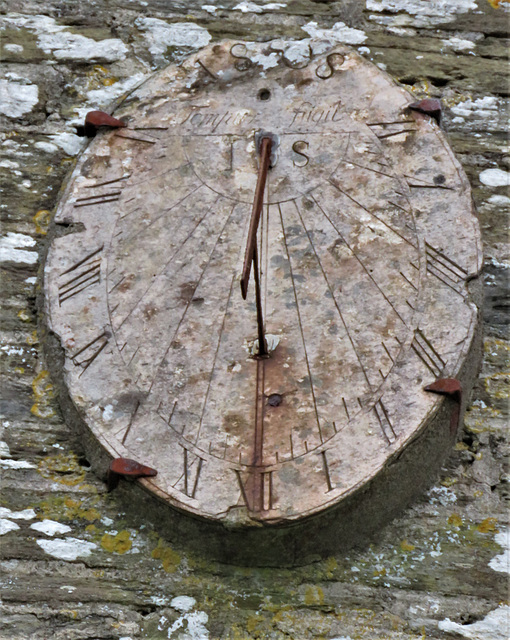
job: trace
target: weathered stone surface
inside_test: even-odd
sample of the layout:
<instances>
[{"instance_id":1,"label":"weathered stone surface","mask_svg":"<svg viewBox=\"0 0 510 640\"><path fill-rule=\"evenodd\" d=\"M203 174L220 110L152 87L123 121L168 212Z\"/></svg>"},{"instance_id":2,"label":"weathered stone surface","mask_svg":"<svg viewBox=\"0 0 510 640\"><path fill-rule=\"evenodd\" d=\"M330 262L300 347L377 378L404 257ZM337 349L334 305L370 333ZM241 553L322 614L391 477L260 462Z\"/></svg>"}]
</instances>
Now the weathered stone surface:
<instances>
[{"instance_id":1,"label":"weathered stone surface","mask_svg":"<svg viewBox=\"0 0 510 640\"><path fill-rule=\"evenodd\" d=\"M109 62L63 59L38 47L35 29L9 25L9 42L2 37L2 55L22 78L8 77L20 116L3 115L2 275L4 298L2 322L2 387L11 389L3 405L5 412L2 463L2 520L11 523L2 538L3 582L2 637L9 640L32 638L176 638L185 629L194 638L407 638L505 638L506 566L503 557L508 510L506 369L509 351L505 310L507 273L506 222L509 200L506 188L484 183L479 174L488 169L509 170L503 118L507 105L507 83L495 83L491 73L500 74L507 28L506 3L466 0L448 4L408 0L372 2L360 19L358 7L344 15L340 3L294 2L263 13L235 10L238 2L221 3L227 8L211 13L196 3L107 3L50 2L45 12L69 32L91 38L119 40L128 49L124 58ZM107 495L63 424L41 356L35 322L37 251L44 252L47 211L53 211L58 190L82 141L74 136L74 125L88 109L107 108L128 89L132 76L142 77L191 51L194 46L176 48L164 37L160 46L155 33L135 21L141 15L171 23L195 21L217 39L228 37L263 40L278 37L308 37L301 27L315 21L324 30L341 21L367 36L362 43L358 33L337 30L348 41L356 38L361 52L407 83L417 97L445 97L445 127L470 179L481 222L485 257L485 359L460 438L434 489L384 530L372 546L294 570L244 569L211 563L198 554L190 554L176 535L162 539L152 527L123 508L122 493ZM29 527L44 518L70 525L73 531L55 537L71 544L41 547L36 541L54 539ZM42 11L40 2L3 2L3 11L35 15ZM73 561L58 558L63 551L78 554ZM19 86L39 86L37 103L32 89L19 91ZM172 599L186 595L197 602ZM10 42L24 50L4 48Z\"/></svg>"}]
</instances>

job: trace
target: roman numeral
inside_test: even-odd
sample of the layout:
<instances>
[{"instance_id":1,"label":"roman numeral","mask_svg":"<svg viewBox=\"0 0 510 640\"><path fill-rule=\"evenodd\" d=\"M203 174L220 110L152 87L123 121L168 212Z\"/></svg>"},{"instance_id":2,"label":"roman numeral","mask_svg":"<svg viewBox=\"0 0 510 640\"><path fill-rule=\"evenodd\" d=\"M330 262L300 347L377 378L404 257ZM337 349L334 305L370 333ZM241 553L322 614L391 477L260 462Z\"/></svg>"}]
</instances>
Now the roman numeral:
<instances>
[{"instance_id":1,"label":"roman numeral","mask_svg":"<svg viewBox=\"0 0 510 640\"><path fill-rule=\"evenodd\" d=\"M465 280L468 274L463 268L431 245L425 242L426 249L427 271L439 279L439 280L460 294L458 284Z\"/></svg>"},{"instance_id":2,"label":"roman numeral","mask_svg":"<svg viewBox=\"0 0 510 640\"><path fill-rule=\"evenodd\" d=\"M334 488L331 481L331 477L330 473L329 466L327 459L327 453L326 451L322 451L319 455L320 455L322 459L323 467L324 472L327 486L327 491L325 492L329 492L333 490Z\"/></svg>"},{"instance_id":3,"label":"roman numeral","mask_svg":"<svg viewBox=\"0 0 510 640\"><path fill-rule=\"evenodd\" d=\"M248 510L253 512L262 511L268 511L273 509L273 486L272 471L266 472L252 472L244 473L234 469L241 493L241 497Z\"/></svg>"},{"instance_id":4,"label":"roman numeral","mask_svg":"<svg viewBox=\"0 0 510 640\"><path fill-rule=\"evenodd\" d=\"M201 472L205 460L197 455L191 453L187 448L180 445L183 450L183 471L180 478L172 485L190 498L195 498Z\"/></svg>"},{"instance_id":5,"label":"roman numeral","mask_svg":"<svg viewBox=\"0 0 510 640\"><path fill-rule=\"evenodd\" d=\"M446 364L439 354L420 329L415 330L414 338L411 344L411 347L423 363L436 378L441 376L442 373Z\"/></svg>"},{"instance_id":6,"label":"roman numeral","mask_svg":"<svg viewBox=\"0 0 510 640\"><path fill-rule=\"evenodd\" d=\"M373 410L375 415L380 425L380 427L389 445L391 444L396 440L397 436L395 432L387 411L381 399L374 405Z\"/></svg>"},{"instance_id":7,"label":"roman numeral","mask_svg":"<svg viewBox=\"0 0 510 640\"><path fill-rule=\"evenodd\" d=\"M391 137L405 133L416 131L416 127L414 127L412 122L403 119L402 121L367 123L367 126L371 129L378 139L382 140ZM407 127L403 127L402 125L407 125Z\"/></svg>"},{"instance_id":8,"label":"roman numeral","mask_svg":"<svg viewBox=\"0 0 510 640\"><path fill-rule=\"evenodd\" d=\"M130 176L126 175L121 177L107 180L83 187L83 189L98 189L102 192L98 193L90 192L90 195L85 195L77 198L74 207L82 207L98 205L117 201L120 197L123 186L123 181L127 180Z\"/></svg>"},{"instance_id":9,"label":"roman numeral","mask_svg":"<svg viewBox=\"0 0 510 640\"><path fill-rule=\"evenodd\" d=\"M109 338L105 332L104 332L92 340L77 352L73 355L71 359L74 365L82 368L82 372L80 373L80 377L84 373L100 354L104 349L107 346Z\"/></svg>"},{"instance_id":10,"label":"roman numeral","mask_svg":"<svg viewBox=\"0 0 510 640\"><path fill-rule=\"evenodd\" d=\"M59 307L65 301L71 298L80 292L95 284L100 282L100 266L101 264L103 245L85 257L63 272L60 277L63 281L58 285Z\"/></svg>"}]
</instances>

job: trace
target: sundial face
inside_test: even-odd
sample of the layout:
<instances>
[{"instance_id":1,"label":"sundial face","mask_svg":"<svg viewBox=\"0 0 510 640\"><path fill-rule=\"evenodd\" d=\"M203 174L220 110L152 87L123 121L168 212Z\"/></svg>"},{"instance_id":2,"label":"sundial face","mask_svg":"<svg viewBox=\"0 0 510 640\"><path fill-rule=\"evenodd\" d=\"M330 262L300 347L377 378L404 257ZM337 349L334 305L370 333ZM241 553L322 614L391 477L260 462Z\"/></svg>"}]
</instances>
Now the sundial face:
<instances>
[{"instance_id":1,"label":"sundial face","mask_svg":"<svg viewBox=\"0 0 510 640\"><path fill-rule=\"evenodd\" d=\"M477 309L469 297L467 282L479 273L481 261L479 233L466 178L434 121L405 109L413 99L388 76L344 46L310 45L299 59L290 59L282 45L227 42L210 46L180 65L158 72L114 112L128 127L99 133L80 158L61 201L45 271L46 308L49 326L63 344L65 386L84 423L111 457L132 458L159 471L156 477L138 481L170 506L203 518L243 526L295 522L333 507L372 482L425 430L443 400L423 388L438 378L458 378L471 351L477 323ZM260 162L256 133L271 132L274 142L257 237L260 297L269 357L257 357L258 327L253 280L243 301L239 285Z\"/></svg>"}]
</instances>

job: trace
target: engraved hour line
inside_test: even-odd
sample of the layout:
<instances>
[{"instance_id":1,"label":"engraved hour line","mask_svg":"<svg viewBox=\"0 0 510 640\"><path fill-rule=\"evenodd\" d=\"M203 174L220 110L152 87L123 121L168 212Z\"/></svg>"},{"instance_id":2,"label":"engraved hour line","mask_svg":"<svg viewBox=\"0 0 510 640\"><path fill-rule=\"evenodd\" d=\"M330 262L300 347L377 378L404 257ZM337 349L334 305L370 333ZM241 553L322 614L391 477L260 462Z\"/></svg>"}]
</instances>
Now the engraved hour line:
<instances>
[{"instance_id":1,"label":"engraved hour line","mask_svg":"<svg viewBox=\"0 0 510 640\"><path fill-rule=\"evenodd\" d=\"M153 220L146 226L143 228L142 232L144 233L148 230L162 218L166 216L171 211L203 187L208 186L203 183L193 189L186 195L180 200L167 209L159 216ZM131 240L132 238L139 235L141 231L136 231L133 235L128 237L127 240ZM128 212L121 218L124 218L132 212Z\"/></svg>"},{"instance_id":2,"label":"engraved hour line","mask_svg":"<svg viewBox=\"0 0 510 640\"><path fill-rule=\"evenodd\" d=\"M412 348L420 359L431 372L434 376L439 377L442 373L446 364L440 355L435 349L431 343L419 328L415 332L414 338L411 344Z\"/></svg>"},{"instance_id":3,"label":"engraved hour line","mask_svg":"<svg viewBox=\"0 0 510 640\"><path fill-rule=\"evenodd\" d=\"M342 401L344 408L348 421L350 420L350 416L348 411L347 404L344 397L342 397Z\"/></svg>"},{"instance_id":4,"label":"engraved hour line","mask_svg":"<svg viewBox=\"0 0 510 640\"><path fill-rule=\"evenodd\" d=\"M314 391L313 382L306 346L301 318L300 314L296 288L293 273L290 255L287 242L287 239L284 226L283 215L280 204L278 202L278 207L281 223L284 243L289 266L289 268L294 295L297 317L301 335L309 379L315 414L317 422L318 430L321 443L324 441L319 419L316 400Z\"/></svg>"},{"instance_id":5,"label":"engraved hour line","mask_svg":"<svg viewBox=\"0 0 510 640\"><path fill-rule=\"evenodd\" d=\"M452 190L456 188L443 185L438 185L424 181L424 180L415 176L410 176L404 173L403 176L406 180L407 183L410 188L426 188L435 189ZM410 180L415 180L420 182L411 184Z\"/></svg>"},{"instance_id":6,"label":"engraved hour line","mask_svg":"<svg viewBox=\"0 0 510 640\"><path fill-rule=\"evenodd\" d=\"M403 324L407 327L407 324L396 309L377 283L372 276L362 261L352 248L347 242L344 237L340 231L335 225L330 218L326 213L318 204L317 200L312 196L311 196L327 219L339 235L339 236L349 250L361 266L371 281L386 301Z\"/></svg>"},{"instance_id":7,"label":"engraved hour line","mask_svg":"<svg viewBox=\"0 0 510 640\"><path fill-rule=\"evenodd\" d=\"M129 179L131 176L131 174L126 174L118 178L115 178L89 185L86 185L82 188L87 189L92 189L112 184Z\"/></svg>"},{"instance_id":8,"label":"engraved hour line","mask_svg":"<svg viewBox=\"0 0 510 640\"><path fill-rule=\"evenodd\" d=\"M73 273L72 277L58 287L59 301L59 307L65 301L90 286L100 281L100 273L101 255L104 245L103 245L63 272L60 277ZM84 270L79 268L84 266Z\"/></svg>"},{"instance_id":9,"label":"engraved hour line","mask_svg":"<svg viewBox=\"0 0 510 640\"><path fill-rule=\"evenodd\" d=\"M197 290L207 269L208 268L215 250L218 244L219 240L231 218L236 207L239 203L235 202L220 232L217 237L215 244L201 273L194 290L195 291ZM189 301L188 301L174 333L157 367L158 370L165 359L180 329L191 303L192 297L190 297ZM154 376L149 389L149 394L152 389L156 376Z\"/></svg>"},{"instance_id":10,"label":"engraved hour line","mask_svg":"<svg viewBox=\"0 0 510 640\"><path fill-rule=\"evenodd\" d=\"M418 288L408 279L404 273L400 271L399 273L402 277L411 287L417 291L418 291Z\"/></svg>"},{"instance_id":11,"label":"engraved hour line","mask_svg":"<svg viewBox=\"0 0 510 640\"><path fill-rule=\"evenodd\" d=\"M403 240L414 248L417 249L416 245L408 239L402 235L395 229L381 218L377 216L354 198L344 191L336 184L330 179L328 179L329 184L330 184L367 213L373 217L384 225L390 230L397 235Z\"/></svg>"},{"instance_id":12,"label":"engraved hour line","mask_svg":"<svg viewBox=\"0 0 510 640\"><path fill-rule=\"evenodd\" d=\"M380 427L386 440L387 440L388 444L392 444L396 440L397 436L395 432L387 411L381 399L373 407L374 412L380 424Z\"/></svg>"},{"instance_id":13,"label":"engraved hour line","mask_svg":"<svg viewBox=\"0 0 510 640\"><path fill-rule=\"evenodd\" d=\"M370 390L373 390L367 373L359 355L344 318L338 302L334 294L334 292L329 282L309 233L306 227L299 209L295 200L293 200L302 225L304 229L317 261L327 285L333 301L338 312L341 321L344 327L352 347L367 383ZM319 209L326 217L329 222L329 219L318 203L314 196L311 196Z\"/></svg>"},{"instance_id":14,"label":"engraved hour line","mask_svg":"<svg viewBox=\"0 0 510 640\"><path fill-rule=\"evenodd\" d=\"M217 75L216 75L208 69L200 59L197 59L197 64L211 77L215 80L219 80L218 79Z\"/></svg>"},{"instance_id":15,"label":"engraved hour line","mask_svg":"<svg viewBox=\"0 0 510 640\"><path fill-rule=\"evenodd\" d=\"M327 492L333 491L334 487L332 486L330 474L329 467L326 455L326 451L321 451L320 454L322 458L324 474L325 474L327 487Z\"/></svg>"},{"instance_id":16,"label":"engraved hour line","mask_svg":"<svg viewBox=\"0 0 510 640\"><path fill-rule=\"evenodd\" d=\"M152 145L157 143L159 141L156 139L149 140L132 135L122 134L118 132L117 131L114 135L115 137L127 139L145 143Z\"/></svg>"},{"instance_id":17,"label":"engraved hour line","mask_svg":"<svg viewBox=\"0 0 510 640\"><path fill-rule=\"evenodd\" d=\"M204 402L201 413L198 431L195 440L195 445L198 441L201 430L207 402L212 382L213 376L222 336L226 320L227 313L229 306L235 280L236 274L234 273L231 283L221 327L219 333L218 342L209 378L207 390L204 398ZM217 239L222 236L225 229L231 218L235 208L240 203L236 202L233 207ZM217 240L210 255L207 263L201 275L196 288L198 288L201 279L207 269L218 242ZM240 243L236 265L239 261L242 253L242 246ZM246 231L249 220L247 216L244 227L244 231ZM174 339L180 326L180 322L175 334ZM225 456L226 454L226 447L225 449ZM186 307L185 314L187 309Z\"/></svg>"},{"instance_id":18,"label":"engraved hour line","mask_svg":"<svg viewBox=\"0 0 510 640\"><path fill-rule=\"evenodd\" d=\"M201 412L198 430L194 442L197 443L202 429L203 420L213 378L218 354L220 349L221 339L225 325L231 297L236 276L234 272L232 279L225 309L219 333L218 340L209 377L208 386L205 394ZM175 334L177 336L177 330Z\"/></svg>"},{"instance_id":19,"label":"engraved hour line","mask_svg":"<svg viewBox=\"0 0 510 640\"><path fill-rule=\"evenodd\" d=\"M101 353L108 343L108 338L105 331L92 340L86 345L71 357L71 359L74 365L82 367L82 371L79 375L80 378L88 368ZM78 359L79 356L89 349L92 349L92 354L89 358Z\"/></svg>"},{"instance_id":20,"label":"engraved hour line","mask_svg":"<svg viewBox=\"0 0 510 640\"><path fill-rule=\"evenodd\" d=\"M393 358L384 341L381 342L381 343L383 347L386 352L392 363L393 364L395 364L395 360Z\"/></svg>"},{"instance_id":21,"label":"engraved hour line","mask_svg":"<svg viewBox=\"0 0 510 640\"><path fill-rule=\"evenodd\" d=\"M205 219L216 205L222 196L219 196L210 206L209 208L181 244L176 249L151 283L136 302L129 312L116 329L117 332L129 318L153 286L154 286L156 281L168 267L186 243L193 235L198 227Z\"/></svg>"},{"instance_id":22,"label":"engraved hour line","mask_svg":"<svg viewBox=\"0 0 510 640\"><path fill-rule=\"evenodd\" d=\"M388 177L394 180L398 179L394 176L390 174L374 169L374 168L362 165L349 159L346 159L346 163L355 165L356 166L362 169L364 169L383 176Z\"/></svg>"},{"instance_id":23,"label":"engraved hour line","mask_svg":"<svg viewBox=\"0 0 510 640\"><path fill-rule=\"evenodd\" d=\"M123 437L121 442L124 445L134 422L134 420L140 406L140 400L137 400L136 403L134 410L130 418L129 423Z\"/></svg>"}]
</instances>

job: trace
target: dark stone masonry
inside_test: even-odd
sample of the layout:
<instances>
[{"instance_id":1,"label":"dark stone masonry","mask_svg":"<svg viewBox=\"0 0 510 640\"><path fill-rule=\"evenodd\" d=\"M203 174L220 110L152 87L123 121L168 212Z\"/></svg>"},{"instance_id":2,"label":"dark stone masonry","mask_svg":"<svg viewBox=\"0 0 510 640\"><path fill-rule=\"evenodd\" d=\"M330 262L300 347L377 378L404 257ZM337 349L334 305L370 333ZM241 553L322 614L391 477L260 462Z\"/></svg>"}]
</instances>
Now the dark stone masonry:
<instances>
[{"instance_id":1,"label":"dark stone masonry","mask_svg":"<svg viewBox=\"0 0 510 640\"><path fill-rule=\"evenodd\" d=\"M0 637L4 640L220 640L269 639L404 640L469 638L479 640L507 640L510 630L508 594L508 367L508 227L510 163L507 134L508 106L508 23L510 4L504 0L343 0L335 2L305 0L196 2L152 0L143 1L6 0L0 4L0 47L3 63L0 73L1 217L0 257L2 297L0 334L2 435L1 440L0 544L2 577ZM122 486L108 494L62 417L42 346L41 275L49 227L61 189L86 141L75 132L88 110L108 110L150 74L208 44L225 38L245 40L294 40L319 37L348 44L392 75L418 98L441 98L444 106L443 127L470 180L484 241L484 360L458 440L433 487L388 526L368 546L293 569L236 567L210 561L205 543L203 553L190 552L185 541L144 520L127 504Z\"/></svg>"}]
</instances>

